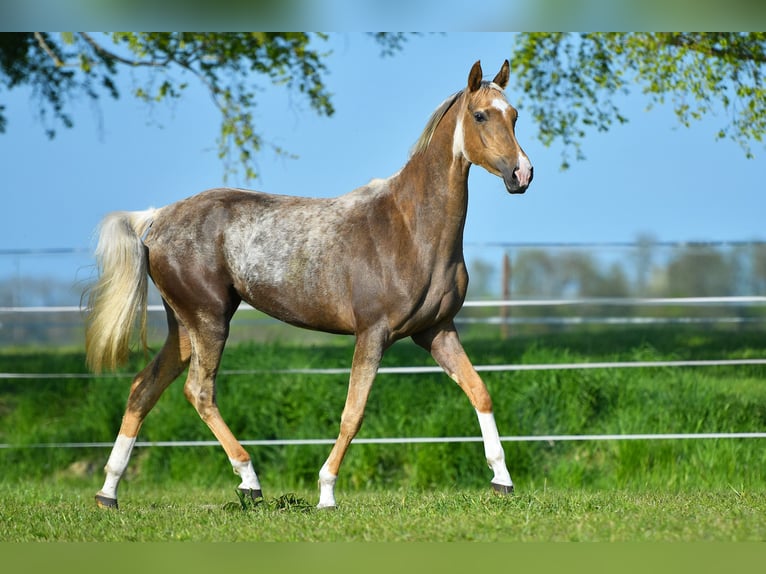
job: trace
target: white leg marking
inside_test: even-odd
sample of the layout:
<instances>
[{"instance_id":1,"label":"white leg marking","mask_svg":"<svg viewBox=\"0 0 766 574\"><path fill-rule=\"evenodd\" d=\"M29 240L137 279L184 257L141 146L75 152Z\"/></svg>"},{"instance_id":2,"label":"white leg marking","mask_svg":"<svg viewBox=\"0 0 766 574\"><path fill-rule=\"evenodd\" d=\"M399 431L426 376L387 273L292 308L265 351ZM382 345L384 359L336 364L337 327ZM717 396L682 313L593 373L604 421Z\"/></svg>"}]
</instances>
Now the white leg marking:
<instances>
[{"instance_id":1,"label":"white leg marking","mask_svg":"<svg viewBox=\"0 0 766 574\"><path fill-rule=\"evenodd\" d=\"M337 475L334 475L327 470L327 465L325 462L319 473L319 479L318 483L320 490L320 496L317 508L328 508L335 507L336 503L334 495L334 489L337 478Z\"/></svg>"},{"instance_id":2,"label":"white leg marking","mask_svg":"<svg viewBox=\"0 0 766 574\"><path fill-rule=\"evenodd\" d=\"M494 473L492 482L500 485L509 486L513 485L510 474L506 466L505 461L504 453L497 428L493 413L482 413L477 411L479 422L484 443L485 453L487 463Z\"/></svg>"},{"instance_id":3,"label":"white leg marking","mask_svg":"<svg viewBox=\"0 0 766 574\"><path fill-rule=\"evenodd\" d=\"M258 478L253 468L252 461L242 462L230 458L234 473L242 478L242 480L238 488L248 490L260 490L261 486Z\"/></svg>"},{"instance_id":4,"label":"white leg marking","mask_svg":"<svg viewBox=\"0 0 766 574\"><path fill-rule=\"evenodd\" d=\"M106 478L101 491L97 494L117 500L117 488L120 480L127 466L131 453L136 441L136 437L129 437L122 435L118 435L105 468L106 474Z\"/></svg>"}]
</instances>

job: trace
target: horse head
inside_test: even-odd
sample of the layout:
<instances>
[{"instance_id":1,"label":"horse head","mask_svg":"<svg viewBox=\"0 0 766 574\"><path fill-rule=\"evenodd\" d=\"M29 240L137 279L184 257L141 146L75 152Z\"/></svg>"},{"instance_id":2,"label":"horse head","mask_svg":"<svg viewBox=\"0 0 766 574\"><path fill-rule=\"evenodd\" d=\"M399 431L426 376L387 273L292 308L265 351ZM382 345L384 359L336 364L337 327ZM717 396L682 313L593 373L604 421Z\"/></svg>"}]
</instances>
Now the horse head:
<instances>
[{"instance_id":1,"label":"horse head","mask_svg":"<svg viewBox=\"0 0 766 574\"><path fill-rule=\"evenodd\" d=\"M518 115L517 111L506 99L504 91L509 79L509 63L507 59L492 82L483 81L480 62L476 62L471 69L459 112L453 144L453 154L463 156L467 161L481 166L491 173L502 178L509 193L524 193L533 179L533 168L527 156L517 141L515 134L515 126Z\"/></svg>"}]
</instances>

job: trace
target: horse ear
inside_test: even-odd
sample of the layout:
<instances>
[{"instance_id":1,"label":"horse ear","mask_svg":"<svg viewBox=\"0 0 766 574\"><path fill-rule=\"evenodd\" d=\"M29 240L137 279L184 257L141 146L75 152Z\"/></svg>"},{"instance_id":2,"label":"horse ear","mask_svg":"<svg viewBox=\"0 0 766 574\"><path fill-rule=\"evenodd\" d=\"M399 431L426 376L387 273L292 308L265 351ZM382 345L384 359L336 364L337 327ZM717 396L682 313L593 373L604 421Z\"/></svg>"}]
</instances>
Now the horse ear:
<instances>
[{"instance_id":1,"label":"horse ear","mask_svg":"<svg viewBox=\"0 0 766 574\"><path fill-rule=\"evenodd\" d=\"M509 78L509 62L506 58L500 70L492 82L496 84L502 89L506 88Z\"/></svg>"},{"instance_id":2,"label":"horse ear","mask_svg":"<svg viewBox=\"0 0 766 574\"><path fill-rule=\"evenodd\" d=\"M472 67L468 79L468 88L470 92L476 91L481 85L483 74L481 66L478 60Z\"/></svg>"}]
</instances>

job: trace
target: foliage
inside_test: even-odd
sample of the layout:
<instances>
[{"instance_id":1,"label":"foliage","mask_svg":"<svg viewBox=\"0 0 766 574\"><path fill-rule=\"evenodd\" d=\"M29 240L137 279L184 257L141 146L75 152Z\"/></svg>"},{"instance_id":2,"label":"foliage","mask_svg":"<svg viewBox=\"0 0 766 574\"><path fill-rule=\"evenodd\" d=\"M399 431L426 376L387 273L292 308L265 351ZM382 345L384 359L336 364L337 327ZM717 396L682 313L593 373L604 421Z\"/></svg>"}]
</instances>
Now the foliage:
<instances>
[{"instance_id":1,"label":"foliage","mask_svg":"<svg viewBox=\"0 0 766 574\"><path fill-rule=\"evenodd\" d=\"M511 61L512 71L518 79L521 91L520 108L529 110L539 128L539 139L547 146L559 138L565 146L561 165L568 167L571 149L578 159L582 159L581 143L588 129L607 130L615 123L624 123L628 119L620 110L617 97L638 86L653 104L670 99L679 122L686 126L706 115L722 112L723 118L716 138L730 138L741 145L748 157L752 157L751 141L762 142L766 127L766 87L762 81L766 69L766 33L757 32L675 33L520 33Z\"/></svg>"},{"instance_id":2,"label":"foliage","mask_svg":"<svg viewBox=\"0 0 766 574\"><path fill-rule=\"evenodd\" d=\"M588 252L572 250L553 251L536 248L520 251L513 266L514 293L520 296L551 297L582 296L599 297L605 296L614 297L628 296L630 291L629 282L623 270L618 264L614 263L605 271L601 270L595 258Z\"/></svg>"},{"instance_id":3,"label":"foliage","mask_svg":"<svg viewBox=\"0 0 766 574\"><path fill-rule=\"evenodd\" d=\"M180 98L189 86L189 76L206 88L222 116L217 148L229 174L236 171L235 160L248 180L256 177L253 157L266 144L279 153L286 153L280 146L269 143L257 129L254 112L263 81L283 86L291 93L298 92L319 115L332 115L334 111L330 93L325 84L327 53L320 50L328 35L316 33L113 33L109 35L93 35L82 32L57 34L36 32L0 34L0 87L11 89L23 85L31 87L39 103L40 113L47 126L47 135L54 137L57 126L72 127L74 122L69 109L70 102L83 96L95 102L104 94L116 99L120 96L117 77L121 70L144 70L145 74L131 74L135 84L133 95L148 104ZM401 34L377 34L373 37L380 45L384 55L397 52L405 41ZM7 120L0 105L0 134L7 129Z\"/></svg>"},{"instance_id":4,"label":"foliage","mask_svg":"<svg viewBox=\"0 0 766 574\"><path fill-rule=\"evenodd\" d=\"M133 95L147 103L181 98L189 86L189 78L206 88L222 117L217 149L229 175L241 169L247 179L256 178L255 155L265 146L287 154L259 131L254 112L263 82L284 86L289 94L297 92L320 116L333 114L332 96L325 85L327 51L321 50L329 36L317 33L119 33L107 35L38 32L0 34L0 88L12 89L24 85L31 87L50 138L59 126L72 127L71 102L84 96L94 102L104 95L115 98L120 96L118 73L129 69L134 83ZM766 92L762 80L766 58L766 33L524 33L518 34L510 60L522 93L520 107L529 110L539 129L538 138L547 146L560 139L563 144L562 167L568 166L572 150L578 159L582 158L582 142L588 129L607 130L614 124L627 122L617 97L639 86L653 104L670 99L680 123L686 126L706 115L721 113L721 126L715 137L734 139L752 157L751 142L762 142L766 126ZM385 57L400 52L410 36L402 33L380 33L371 35ZM7 118L0 104L0 134L7 129Z\"/></svg>"},{"instance_id":5,"label":"foliage","mask_svg":"<svg viewBox=\"0 0 766 574\"><path fill-rule=\"evenodd\" d=\"M600 252L576 247L538 247L516 248L512 259L511 290L514 296L524 298L611 297L711 297L760 294L766 285L766 245L757 242L728 245L717 245L704 243L666 244L657 243L647 237L642 237L624 254L615 255L605 248Z\"/></svg>"}]
</instances>

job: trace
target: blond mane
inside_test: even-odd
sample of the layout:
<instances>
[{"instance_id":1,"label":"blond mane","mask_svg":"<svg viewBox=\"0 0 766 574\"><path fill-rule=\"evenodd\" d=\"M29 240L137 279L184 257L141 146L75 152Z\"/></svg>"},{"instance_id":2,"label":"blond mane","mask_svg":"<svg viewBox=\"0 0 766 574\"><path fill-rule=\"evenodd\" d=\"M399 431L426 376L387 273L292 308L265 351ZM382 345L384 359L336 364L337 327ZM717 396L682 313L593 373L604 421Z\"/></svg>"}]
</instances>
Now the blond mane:
<instances>
[{"instance_id":1,"label":"blond mane","mask_svg":"<svg viewBox=\"0 0 766 574\"><path fill-rule=\"evenodd\" d=\"M413 146L410 155L411 156L424 152L428 147L435 131L440 122L452 106L463 93L465 90L460 90L446 99L433 113L427 122L423 131Z\"/></svg>"}]
</instances>

